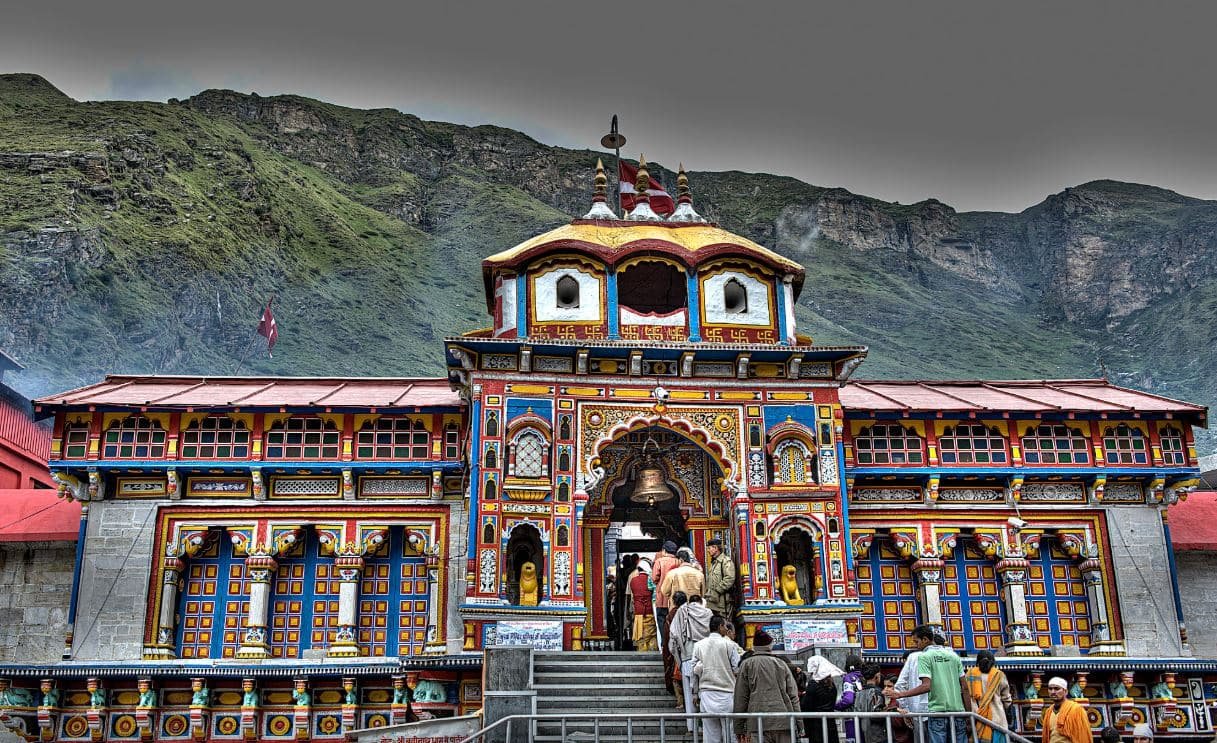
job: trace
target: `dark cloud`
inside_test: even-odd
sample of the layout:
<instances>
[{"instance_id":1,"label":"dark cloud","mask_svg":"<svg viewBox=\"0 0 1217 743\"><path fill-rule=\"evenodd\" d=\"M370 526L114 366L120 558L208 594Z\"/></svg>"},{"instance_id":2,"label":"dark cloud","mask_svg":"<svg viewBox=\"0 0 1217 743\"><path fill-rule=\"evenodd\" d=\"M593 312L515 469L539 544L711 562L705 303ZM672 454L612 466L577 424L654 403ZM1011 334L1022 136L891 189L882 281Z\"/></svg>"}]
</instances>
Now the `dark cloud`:
<instances>
[{"instance_id":1,"label":"dark cloud","mask_svg":"<svg viewBox=\"0 0 1217 743\"><path fill-rule=\"evenodd\" d=\"M237 3L221 0L206 4L140 3L40 4L9 10L0 31L0 69L39 72L77 98L181 96L192 87L233 87L266 95L291 91L357 107L394 107L429 118L510 126L551 144L594 147L613 112L621 115L628 153L702 169L768 171L904 202L935 196L960 208L1019 210L1068 185L1102 177L1151 183L1196 196L1217 198L1216 98L1210 92L1217 49L1208 36L1217 23L1217 4L1103 1L991 3L933 0L914 3L751 3L725 2L584 5L566 2L403 3L378 7L356 2Z\"/></svg>"}]
</instances>

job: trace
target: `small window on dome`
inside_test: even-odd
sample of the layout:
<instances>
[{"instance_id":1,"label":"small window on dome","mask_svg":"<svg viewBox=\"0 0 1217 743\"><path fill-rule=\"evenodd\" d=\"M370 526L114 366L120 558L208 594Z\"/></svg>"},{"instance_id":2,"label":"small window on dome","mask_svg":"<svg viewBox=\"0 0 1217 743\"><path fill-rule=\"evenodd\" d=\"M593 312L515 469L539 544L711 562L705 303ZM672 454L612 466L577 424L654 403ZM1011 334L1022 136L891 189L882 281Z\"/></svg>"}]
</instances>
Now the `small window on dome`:
<instances>
[{"instance_id":1,"label":"small window on dome","mask_svg":"<svg viewBox=\"0 0 1217 743\"><path fill-rule=\"evenodd\" d=\"M724 307L725 311L730 314L744 314L748 312L747 301L747 291L741 282L733 278L729 280L723 285Z\"/></svg>"},{"instance_id":2,"label":"small window on dome","mask_svg":"<svg viewBox=\"0 0 1217 743\"><path fill-rule=\"evenodd\" d=\"M568 275L563 275L556 283L556 299L558 308L578 308L580 305L580 287L578 281L574 278Z\"/></svg>"}]
</instances>

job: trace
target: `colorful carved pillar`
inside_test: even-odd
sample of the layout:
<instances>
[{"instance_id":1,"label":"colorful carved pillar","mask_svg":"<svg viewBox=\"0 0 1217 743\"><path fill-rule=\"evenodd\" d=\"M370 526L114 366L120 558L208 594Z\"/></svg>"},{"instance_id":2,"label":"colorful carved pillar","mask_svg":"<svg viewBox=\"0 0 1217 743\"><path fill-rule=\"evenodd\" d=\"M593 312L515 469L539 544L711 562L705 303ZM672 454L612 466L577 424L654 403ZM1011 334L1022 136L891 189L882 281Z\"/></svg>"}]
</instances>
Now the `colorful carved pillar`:
<instances>
[{"instance_id":1,"label":"colorful carved pillar","mask_svg":"<svg viewBox=\"0 0 1217 743\"><path fill-rule=\"evenodd\" d=\"M249 609L246 630L241 646L237 652L237 657L243 659L270 658L268 630L268 616L271 582L278 565L274 558L263 554L246 557L246 570L249 581Z\"/></svg>"},{"instance_id":2,"label":"colorful carved pillar","mask_svg":"<svg viewBox=\"0 0 1217 743\"><path fill-rule=\"evenodd\" d=\"M408 714L410 699L410 692L405 675L394 675L392 679L393 687L393 694L391 702L391 725L403 724L408 721Z\"/></svg>"},{"instance_id":3,"label":"colorful carved pillar","mask_svg":"<svg viewBox=\"0 0 1217 743\"><path fill-rule=\"evenodd\" d=\"M1175 722L1178 710L1174 693L1175 683L1175 674L1171 672L1166 672L1159 675L1156 682L1150 687L1148 695L1150 699L1151 711L1154 726L1161 732L1165 732L1171 727L1171 723Z\"/></svg>"},{"instance_id":4,"label":"colorful carved pillar","mask_svg":"<svg viewBox=\"0 0 1217 743\"><path fill-rule=\"evenodd\" d=\"M1074 683L1069 687L1068 694L1069 698L1082 705L1089 705L1089 701L1085 694L1089 671L1078 671L1075 675Z\"/></svg>"},{"instance_id":5,"label":"colorful carved pillar","mask_svg":"<svg viewBox=\"0 0 1217 743\"><path fill-rule=\"evenodd\" d=\"M746 498L741 499L738 495L734 506L737 531L738 558L738 577L741 595L745 602L755 597L755 588L752 581L751 561L744 557L753 553L750 540L749 519L749 513Z\"/></svg>"},{"instance_id":6,"label":"colorful carved pillar","mask_svg":"<svg viewBox=\"0 0 1217 743\"><path fill-rule=\"evenodd\" d=\"M205 678L195 676L191 680L192 698L189 707L189 715L190 733L193 740L201 742L207 740L210 705L210 692Z\"/></svg>"},{"instance_id":7,"label":"colorful carved pillar","mask_svg":"<svg viewBox=\"0 0 1217 743\"><path fill-rule=\"evenodd\" d=\"M941 602L941 581L944 564L942 559L930 557L924 557L914 561L910 568L916 578L918 599L920 603L923 623L931 625L942 632L943 622Z\"/></svg>"},{"instance_id":8,"label":"colorful carved pillar","mask_svg":"<svg viewBox=\"0 0 1217 743\"><path fill-rule=\"evenodd\" d=\"M178 592L181 573L185 568L185 562L174 556L167 556L162 563L162 589L155 647L144 653L160 658L176 658L175 636Z\"/></svg>"},{"instance_id":9,"label":"colorful carved pillar","mask_svg":"<svg viewBox=\"0 0 1217 743\"><path fill-rule=\"evenodd\" d=\"M358 728L358 692L356 686L356 679L352 677L343 677L342 682L344 696L341 716L343 733L349 733Z\"/></svg>"},{"instance_id":10,"label":"colorful carved pillar","mask_svg":"<svg viewBox=\"0 0 1217 743\"><path fill-rule=\"evenodd\" d=\"M1103 575L1102 566L1098 558L1091 556L1078 564L1086 590L1091 628L1091 642L1090 655L1126 655L1126 650L1123 641L1112 636Z\"/></svg>"},{"instance_id":11,"label":"colorful carved pillar","mask_svg":"<svg viewBox=\"0 0 1217 743\"><path fill-rule=\"evenodd\" d=\"M37 718L39 729L39 739L45 742L54 741L56 734L59 711L59 705L60 691L56 688L54 679L45 678L40 681L41 700L37 712Z\"/></svg>"},{"instance_id":12,"label":"colorful carved pillar","mask_svg":"<svg viewBox=\"0 0 1217 743\"><path fill-rule=\"evenodd\" d=\"M98 678L88 678L86 687L90 695L89 707L86 711L86 719L88 726L91 740L97 742L103 740L105 732L105 724L107 719L106 708L106 693Z\"/></svg>"},{"instance_id":13,"label":"colorful carved pillar","mask_svg":"<svg viewBox=\"0 0 1217 743\"><path fill-rule=\"evenodd\" d=\"M354 657L359 655L359 648L357 642L358 607L360 583L364 566L364 558L357 556L346 555L335 558L335 567L339 576L339 607L338 626L333 643L329 647L327 655L331 657Z\"/></svg>"},{"instance_id":14,"label":"colorful carved pillar","mask_svg":"<svg viewBox=\"0 0 1217 743\"><path fill-rule=\"evenodd\" d=\"M1042 716L1044 701L1040 695L1044 675L1040 672L1033 672L1024 684L1024 695L1026 707L1024 718L1024 730L1029 731L1039 727Z\"/></svg>"},{"instance_id":15,"label":"colorful carved pillar","mask_svg":"<svg viewBox=\"0 0 1217 743\"><path fill-rule=\"evenodd\" d=\"M259 698L255 678L243 678L242 683L242 689L243 695L241 709L240 726L242 738L247 741L257 740L259 731Z\"/></svg>"},{"instance_id":16,"label":"colorful carved pillar","mask_svg":"<svg viewBox=\"0 0 1217 743\"><path fill-rule=\"evenodd\" d=\"M1030 563L1025 557L1007 557L998 561L995 567L1001 586L1001 592L1006 609L1007 621L1005 629L1006 655L1040 655L1041 651L1032 634L1027 613L1026 588Z\"/></svg>"},{"instance_id":17,"label":"colorful carved pillar","mask_svg":"<svg viewBox=\"0 0 1217 743\"><path fill-rule=\"evenodd\" d=\"M136 681L139 694L135 715L136 722L141 741L150 741L154 738L156 731L156 710L158 706L156 690L152 687L152 678L141 678Z\"/></svg>"},{"instance_id":18,"label":"colorful carved pillar","mask_svg":"<svg viewBox=\"0 0 1217 743\"><path fill-rule=\"evenodd\" d=\"M1134 674L1129 670L1113 675L1108 684L1108 695L1111 700L1119 705L1115 712L1113 723L1116 727L1125 727L1130 725L1134 711L1134 706L1129 689L1134 682Z\"/></svg>"},{"instance_id":19,"label":"colorful carved pillar","mask_svg":"<svg viewBox=\"0 0 1217 743\"><path fill-rule=\"evenodd\" d=\"M296 740L307 741L310 737L311 697L309 692L307 679L297 677L294 681L294 688L292 692L294 703L294 727Z\"/></svg>"}]
</instances>

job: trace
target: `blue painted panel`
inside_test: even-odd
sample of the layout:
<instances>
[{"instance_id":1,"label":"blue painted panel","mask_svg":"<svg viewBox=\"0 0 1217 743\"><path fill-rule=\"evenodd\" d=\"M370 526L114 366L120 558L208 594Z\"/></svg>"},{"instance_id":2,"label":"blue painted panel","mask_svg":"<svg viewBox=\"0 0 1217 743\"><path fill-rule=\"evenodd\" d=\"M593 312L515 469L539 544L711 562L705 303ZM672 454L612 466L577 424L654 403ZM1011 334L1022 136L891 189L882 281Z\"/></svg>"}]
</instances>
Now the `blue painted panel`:
<instances>
[{"instance_id":1,"label":"blue painted panel","mask_svg":"<svg viewBox=\"0 0 1217 743\"><path fill-rule=\"evenodd\" d=\"M607 275L606 287L607 301L607 318L608 324L607 331L609 340L620 340L619 321L619 307L618 298L617 279L615 271L609 271Z\"/></svg>"},{"instance_id":2,"label":"blue painted panel","mask_svg":"<svg viewBox=\"0 0 1217 743\"><path fill-rule=\"evenodd\" d=\"M699 286L696 274L691 271L687 276L688 331L688 338L690 342L700 342L700 303Z\"/></svg>"},{"instance_id":3,"label":"blue painted panel","mask_svg":"<svg viewBox=\"0 0 1217 743\"><path fill-rule=\"evenodd\" d=\"M469 515L469 529L468 534L474 535L478 524L480 483L480 454L482 450L481 442L482 404L480 399L474 398L471 406L470 435L472 455L469 462L469 484L470 492ZM471 537L468 541L467 559L474 560L476 552L476 539Z\"/></svg>"},{"instance_id":4,"label":"blue painted panel","mask_svg":"<svg viewBox=\"0 0 1217 743\"><path fill-rule=\"evenodd\" d=\"M546 399L524 398L508 398L506 402L506 422L509 423L516 418L527 413L530 408L534 414L552 423L552 415L553 405L552 400Z\"/></svg>"},{"instance_id":5,"label":"blue painted panel","mask_svg":"<svg viewBox=\"0 0 1217 743\"><path fill-rule=\"evenodd\" d=\"M529 298L528 295L528 284L525 275L522 274L516 277L517 285L517 289L516 293L517 299L517 335L520 337L526 337L529 331L527 323L528 313L527 311Z\"/></svg>"},{"instance_id":6,"label":"blue painted panel","mask_svg":"<svg viewBox=\"0 0 1217 743\"><path fill-rule=\"evenodd\" d=\"M774 293L776 297L776 310L778 322L779 345L789 345L788 338L789 334L787 325L786 310L786 301L784 288L784 284L779 280L776 285L776 290Z\"/></svg>"},{"instance_id":7,"label":"blue painted panel","mask_svg":"<svg viewBox=\"0 0 1217 743\"><path fill-rule=\"evenodd\" d=\"M816 411L814 403L809 402L797 405L767 405L763 410L762 414L766 431L786 421L787 417L807 427L812 431L816 431Z\"/></svg>"}]
</instances>

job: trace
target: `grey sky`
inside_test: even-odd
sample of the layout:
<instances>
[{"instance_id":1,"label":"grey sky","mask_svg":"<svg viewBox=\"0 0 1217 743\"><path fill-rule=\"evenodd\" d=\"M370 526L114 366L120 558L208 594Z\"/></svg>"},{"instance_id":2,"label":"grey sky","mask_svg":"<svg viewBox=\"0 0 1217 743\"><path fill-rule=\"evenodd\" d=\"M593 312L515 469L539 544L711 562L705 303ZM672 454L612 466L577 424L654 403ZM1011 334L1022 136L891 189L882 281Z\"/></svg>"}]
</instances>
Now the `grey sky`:
<instances>
[{"instance_id":1,"label":"grey sky","mask_svg":"<svg viewBox=\"0 0 1217 743\"><path fill-rule=\"evenodd\" d=\"M656 3L498 2L396 3L382 7L353 2L126 2L101 3L32 2L6 9L0 22L0 70L37 72L77 99L185 97L207 87L231 87L264 95L292 92L360 108L393 107L431 119L510 126L552 145L595 147L613 112L620 115L629 153L700 170L763 170L904 203L934 196L960 209L1020 210L1065 187L1101 177L1147 183L1217 200L1217 43L1217 2L1059 2Z\"/></svg>"}]
</instances>

